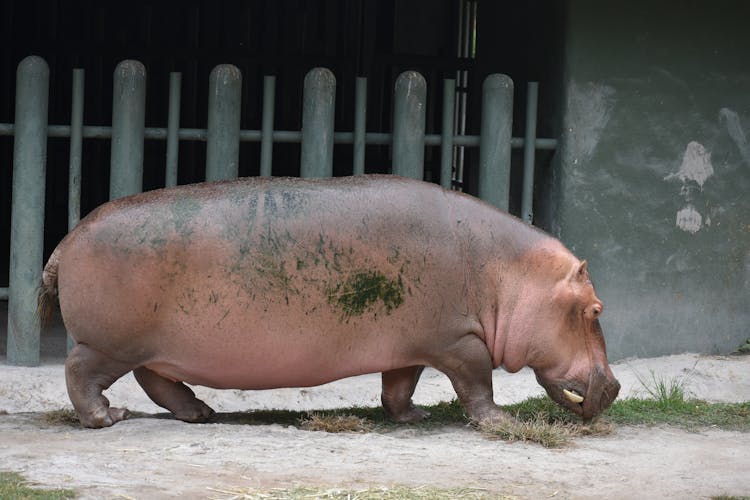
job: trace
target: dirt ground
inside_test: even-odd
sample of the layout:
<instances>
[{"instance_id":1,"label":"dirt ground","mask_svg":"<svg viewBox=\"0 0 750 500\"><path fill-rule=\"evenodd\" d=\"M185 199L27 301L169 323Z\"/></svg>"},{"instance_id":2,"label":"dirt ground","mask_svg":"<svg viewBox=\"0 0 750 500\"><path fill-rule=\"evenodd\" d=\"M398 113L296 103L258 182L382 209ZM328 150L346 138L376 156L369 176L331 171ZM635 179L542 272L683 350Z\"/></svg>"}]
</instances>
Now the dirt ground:
<instances>
[{"instance_id":1,"label":"dirt ground","mask_svg":"<svg viewBox=\"0 0 750 500\"><path fill-rule=\"evenodd\" d=\"M45 411L71 407L65 391L62 359L52 360L37 368L10 367L0 357L0 414L0 452L0 470L16 471L42 486L72 488L83 498L229 498L227 491L303 486L359 488L400 485L457 488L471 487L520 498L701 498L719 494L750 495L750 434L710 429L692 433L673 428L620 427L610 436L577 439L570 448L552 450L536 445L490 441L471 428L456 426L427 431L406 426L390 433L336 434L306 431L280 425L260 426L231 423L187 424L171 419L149 401L130 375L119 381L107 393L113 404L150 414L99 431L47 424L40 417ZM709 401L750 401L750 356L728 357L681 355L658 358L626 360L612 366L623 387L621 395L643 394L643 385L656 379L682 380L690 394ZM315 388L266 391L216 391L197 387L197 394L220 413L269 408L308 410L379 404L379 375L366 375ZM494 377L496 402L505 405L542 392L530 370L511 375L497 370ZM430 404L455 398L449 382L442 374L427 370L414 395L417 403Z\"/></svg>"}]
</instances>

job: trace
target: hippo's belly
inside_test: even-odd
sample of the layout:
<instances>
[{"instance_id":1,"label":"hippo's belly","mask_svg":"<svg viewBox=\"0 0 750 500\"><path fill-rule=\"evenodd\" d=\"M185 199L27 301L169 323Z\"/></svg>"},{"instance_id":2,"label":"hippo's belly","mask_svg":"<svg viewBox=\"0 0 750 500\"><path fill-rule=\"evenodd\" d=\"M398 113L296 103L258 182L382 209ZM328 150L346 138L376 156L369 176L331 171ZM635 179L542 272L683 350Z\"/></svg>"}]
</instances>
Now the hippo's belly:
<instances>
[{"instance_id":1,"label":"hippo's belly","mask_svg":"<svg viewBox=\"0 0 750 500\"><path fill-rule=\"evenodd\" d=\"M384 330L383 325L366 322L333 327L329 321L307 317L306 321L293 317L270 319L261 315L247 325L236 328L231 322L221 329L208 332L201 329L201 322L186 324L175 323L179 331L154 332L159 337L158 348L145 366L168 378L193 384L218 388L259 389L314 386L354 375L384 371L397 367L419 364L412 342L404 341L408 334L399 332L393 321L388 321L393 328Z\"/></svg>"}]
</instances>

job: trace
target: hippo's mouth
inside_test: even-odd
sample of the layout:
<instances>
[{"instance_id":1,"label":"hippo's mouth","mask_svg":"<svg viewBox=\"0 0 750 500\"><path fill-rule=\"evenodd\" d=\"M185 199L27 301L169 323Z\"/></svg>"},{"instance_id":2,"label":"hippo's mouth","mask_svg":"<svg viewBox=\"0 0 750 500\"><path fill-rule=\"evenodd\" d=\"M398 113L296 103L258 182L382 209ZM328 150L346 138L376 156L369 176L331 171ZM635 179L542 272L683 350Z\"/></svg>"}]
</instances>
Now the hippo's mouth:
<instances>
[{"instance_id":1,"label":"hippo's mouth","mask_svg":"<svg viewBox=\"0 0 750 500\"><path fill-rule=\"evenodd\" d=\"M556 380L545 379L537 373L537 380L545 389L548 394L555 402L582 417L585 421L589 421L600 414L609 407L617 396L620 386L619 382L612 377L606 377L604 370L596 369L589 375L589 380L584 382L576 379Z\"/></svg>"}]
</instances>

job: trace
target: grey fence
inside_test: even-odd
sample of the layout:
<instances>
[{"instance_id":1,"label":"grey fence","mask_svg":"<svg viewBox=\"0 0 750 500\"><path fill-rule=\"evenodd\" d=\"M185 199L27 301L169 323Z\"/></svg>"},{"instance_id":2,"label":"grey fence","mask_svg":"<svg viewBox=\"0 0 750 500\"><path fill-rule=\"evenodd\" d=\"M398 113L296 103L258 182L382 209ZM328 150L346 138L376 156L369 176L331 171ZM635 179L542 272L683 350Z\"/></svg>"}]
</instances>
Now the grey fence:
<instances>
[{"instance_id":1,"label":"grey fence","mask_svg":"<svg viewBox=\"0 0 750 500\"><path fill-rule=\"evenodd\" d=\"M38 365L40 354L40 326L36 316L36 292L42 273L46 150L48 136L70 138L69 204L68 217L70 229L80 218L81 161L84 138L111 139L110 199L136 193L142 190L144 140L166 140L166 186L176 185L179 140L206 141L206 181L233 178L238 175L240 141L260 142L260 175L273 175L272 144L286 142L301 143L300 174L304 177L332 176L334 144L353 144L353 174L365 173L365 144L391 145L393 174L422 179L425 146L441 146L441 182L446 189L452 186L454 147L479 147L479 197L505 210L508 206L511 148L524 148L522 216L531 222L534 161L536 149L555 149L557 140L536 138L537 84L528 83L525 137L512 138L513 81L501 73L488 76L483 83L481 127L480 135L454 135L455 81L447 78L443 85L442 134L425 134L426 82L418 72L408 71L398 76L394 91L393 133L370 133L365 130L367 80L361 77L356 80L354 130L350 132L334 132L335 77L328 69L314 68L304 77L302 131L274 131L275 78L267 75L264 79L261 130L240 130L242 73L233 65L219 65L210 72L207 129L180 128L180 73L170 73L167 128L145 128L146 70L139 61L122 61L115 70L112 127L83 125L84 71L73 69L72 111L69 125L48 125L49 68L43 59L31 55L18 64L16 87L15 124L0 123L0 135L14 135L10 268L8 288L0 288L0 299L8 299L7 362L18 365Z\"/></svg>"}]
</instances>

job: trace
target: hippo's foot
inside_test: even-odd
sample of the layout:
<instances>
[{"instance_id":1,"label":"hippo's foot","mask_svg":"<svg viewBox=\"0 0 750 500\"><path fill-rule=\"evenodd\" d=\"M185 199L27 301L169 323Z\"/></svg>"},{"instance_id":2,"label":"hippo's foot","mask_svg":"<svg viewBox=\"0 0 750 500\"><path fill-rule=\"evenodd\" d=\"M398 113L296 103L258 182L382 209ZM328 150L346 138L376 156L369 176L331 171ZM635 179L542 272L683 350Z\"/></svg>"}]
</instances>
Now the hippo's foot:
<instances>
[{"instance_id":1,"label":"hippo's foot","mask_svg":"<svg viewBox=\"0 0 750 500\"><path fill-rule=\"evenodd\" d=\"M492 426L505 424L516 421L512 415L493 404L494 405L479 409L475 408L470 413L470 419L476 424L480 426Z\"/></svg>"},{"instance_id":2,"label":"hippo's foot","mask_svg":"<svg viewBox=\"0 0 750 500\"><path fill-rule=\"evenodd\" d=\"M385 407L386 415L389 420L396 423L416 423L422 421L430 416L430 412L420 408L410 405L410 407L398 413L394 413L391 409Z\"/></svg>"},{"instance_id":3,"label":"hippo's foot","mask_svg":"<svg viewBox=\"0 0 750 500\"><path fill-rule=\"evenodd\" d=\"M91 428L98 428L107 427L128 417L129 413L126 409L109 407L109 399L103 396L102 391L108 389L113 382L132 369L130 365L113 359L100 352L93 349L84 344L77 344L71 351L66 361L65 370L68 393L82 425Z\"/></svg>"},{"instance_id":4,"label":"hippo's foot","mask_svg":"<svg viewBox=\"0 0 750 500\"><path fill-rule=\"evenodd\" d=\"M193 391L183 383L170 380L145 367L140 367L134 370L135 378L150 398L158 405L169 410L178 419L186 422L195 423L206 422L215 413L210 407L196 397Z\"/></svg>"},{"instance_id":5,"label":"hippo's foot","mask_svg":"<svg viewBox=\"0 0 750 500\"><path fill-rule=\"evenodd\" d=\"M415 407L412 403L411 398L419 378L424 368L423 366L413 366L382 372L382 390L381 401L388 419L398 423L412 423L422 421L430 415L428 411Z\"/></svg>"},{"instance_id":6,"label":"hippo's foot","mask_svg":"<svg viewBox=\"0 0 750 500\"><path fill-rule=\"evenodd\" d=\"M122 408L117 408L109 407L105 409L96 411L94 414L84 414L78 413L79 421L84 427L93 428L100 428L112 426L115 423L128 418L130 414L129 410Z\"/></svg>"}]
</instances>

